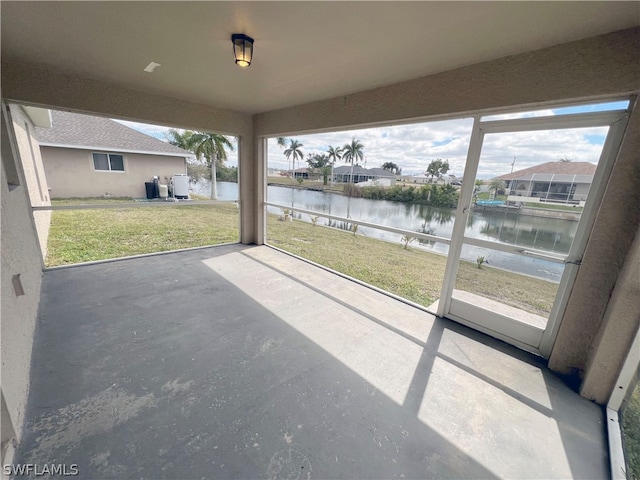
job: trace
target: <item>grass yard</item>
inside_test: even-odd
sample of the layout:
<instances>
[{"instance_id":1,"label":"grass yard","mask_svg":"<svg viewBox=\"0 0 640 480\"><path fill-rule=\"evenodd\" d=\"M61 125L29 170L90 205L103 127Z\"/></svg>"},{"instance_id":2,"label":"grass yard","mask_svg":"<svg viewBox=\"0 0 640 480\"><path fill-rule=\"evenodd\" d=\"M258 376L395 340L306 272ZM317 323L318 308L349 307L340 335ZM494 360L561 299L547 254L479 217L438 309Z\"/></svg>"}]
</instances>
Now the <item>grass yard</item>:
<instances>
[{"instance_id":1,"label":"grass yard","mask_svg":"<svg viewBox=\"0 0 640 480\"><path fill-rule=\"evenodd\" d=\"M167 205L147 207L70 210L53 210L48 246L47 266L54 266L239 241L239 214L236 204L216 203L209 205ZM405 249L400 243L391 243L340 230L295 220L291 222L278 221L278 215L268 215L268 243L425 306L430 305L439 298L446 261L444 256L409 247ZM553 303L557 284L485 266L479 270L475 263L461 262L455 288L487 297L538 315L547 316ZM131 199L114 199L89 201L82 199L83 204L129 202ZM65 199L54 204L80 204Z\"/></svg>"},{"instance_id":2,"label":"grass yard","mask_svg":"<svg viewBox=\"0 0 640 480\"><path fill-rule=\"evenodd\" d=\"M626 458L630 474L629 477L632 480L640 480L640 384L637 384L629 401L623 413L622 429L626 454Z\"/></svg>"},{"instance_id":3,"label":"grass yard","mask_svg":"<svg viewBox=\"0 0 640 480\"><path fill-rule=\"evenodd\" d=\"M46 266L53 266L187 248L239 241L239 213L236 204L219 203L210 205L200 205L122 208L74 210L53 210L48 245L48 254L45 262ZM91 203L83 199L84 204Z\"/></svg>"},{"instance_id":4,"label":"grass yard","mask_svg":"<svg viewBox=\"0 0 640 480\"><path fill-rule=\"evenodd\" d=\"M276 216L268 216L268 240L270 244L425 306L431 305L440 295L446 260L444 256L409 247L405 249L400 243L400 235L397 244L386 242L341 230L312 225L301 221L286 222L278 221ZM460 265L455 288L480 295L545 317L549 314L557 289L557 284L485 266L478 270L476 263L462 261Z\"/></svg>"}]
</instances>

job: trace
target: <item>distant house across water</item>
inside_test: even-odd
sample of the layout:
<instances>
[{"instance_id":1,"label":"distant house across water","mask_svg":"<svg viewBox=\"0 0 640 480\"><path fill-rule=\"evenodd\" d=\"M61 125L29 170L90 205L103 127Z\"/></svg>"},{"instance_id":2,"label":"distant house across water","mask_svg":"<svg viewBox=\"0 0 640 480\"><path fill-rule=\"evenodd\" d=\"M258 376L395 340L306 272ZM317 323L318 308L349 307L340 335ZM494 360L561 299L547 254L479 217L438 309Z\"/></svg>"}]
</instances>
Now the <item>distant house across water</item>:
<instances>
[{"instance_id":1,"label":"distant house across water","mask_svg":"<svg viewBox=\"0 0 640 480\"><path fill-rule=\"evenodd\" d=\"M353 165L353 171L351 171L351 165L334 167L334 181L341 183L360 183L369 181L384 180L386 184L393 185L396 179L396 175L389 171L381 168L372 168L368 169L358 165Z\"/></svg>"},{"instance_id":2,"label":"distant house across water","mask_svg":"<svg viewBox=\"0 0 640 480\"><path fill-rule=\"evenodd\" d=\"M446 175L442 175L435 177L429 175L421 174L415 175L405 175L401 176L401 180L406 183L421 184L454 185L461 185L462 181L462 178L458 178L457 176L452 174Z\"/></svg>"},{"instance_id":3,"label":"distant house across water","mask_svg":"<svg viewBox=\"0 0 640 480\"><path fill-rule=\"evenodd\" d=\"M560 162L549 162L497 177L497 179L505 181L507 191L510 197L525 197L520 199L508 199L522 201L567 203L576 204L583 204L591 187L596 169L596 165L588 162Z\"/></svg>"}]
</instances>

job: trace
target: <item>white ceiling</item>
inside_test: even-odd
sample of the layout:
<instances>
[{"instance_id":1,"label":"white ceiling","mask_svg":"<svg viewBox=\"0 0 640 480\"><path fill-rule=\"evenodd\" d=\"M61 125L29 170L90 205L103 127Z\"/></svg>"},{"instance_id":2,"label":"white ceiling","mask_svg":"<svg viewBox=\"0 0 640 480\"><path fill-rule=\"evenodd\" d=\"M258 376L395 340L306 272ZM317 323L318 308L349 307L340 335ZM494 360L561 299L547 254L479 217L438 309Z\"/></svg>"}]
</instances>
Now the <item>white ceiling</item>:
<instances>
[{"instance_id":1,"label":"white ceiling","mask_svg":"<svg viewBox=\"0 0 640 480\"><path fill-rule=\"evenodd\" d=\"M501 57L626 28L640 24L640 2L232 2L1 2L1 41L3 59L39 66L46 66L127 87L249 113L256 113L343 95ZM245 33L255 38L255 56L251 67L243 69L234 65L230 33ZM152 61L162 64L152 74L142 71Z\"/></svg>"}]
</instances>

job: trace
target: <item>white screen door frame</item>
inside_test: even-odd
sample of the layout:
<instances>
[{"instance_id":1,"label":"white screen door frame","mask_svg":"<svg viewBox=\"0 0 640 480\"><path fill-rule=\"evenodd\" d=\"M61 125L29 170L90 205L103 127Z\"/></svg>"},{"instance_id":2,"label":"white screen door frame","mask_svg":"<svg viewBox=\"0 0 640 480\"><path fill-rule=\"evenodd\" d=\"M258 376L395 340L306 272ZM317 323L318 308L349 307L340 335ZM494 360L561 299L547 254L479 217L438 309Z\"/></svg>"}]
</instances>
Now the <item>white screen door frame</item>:
<instances>
[{"instance_id":1,"label":"white screen door frame","mask_svg":"<svg viewBox=\"0 0 640 480\"><path fill-rule=\"evenodd\" d=\"M481 116L475 116L460 195L449 250L442 289L437 311L437 316L449 318L489 334L524 349L538 353L548 358L558 330L560 319L565 310L570 291L577 274L591 229L616 157L628 119L629 109L612 111L502 120L483 121ZM508 133L589 127L610 127L608 132L574 240L567 255L554 254L475 238L465 237L465 228L469 215L478 167L485 135L493 133ZM535 326L477 306L454 297L454 287L462 250L464 244L520 255L531 256L564 264L564 269L546 327Z\"/></svg>"}]
</instances>

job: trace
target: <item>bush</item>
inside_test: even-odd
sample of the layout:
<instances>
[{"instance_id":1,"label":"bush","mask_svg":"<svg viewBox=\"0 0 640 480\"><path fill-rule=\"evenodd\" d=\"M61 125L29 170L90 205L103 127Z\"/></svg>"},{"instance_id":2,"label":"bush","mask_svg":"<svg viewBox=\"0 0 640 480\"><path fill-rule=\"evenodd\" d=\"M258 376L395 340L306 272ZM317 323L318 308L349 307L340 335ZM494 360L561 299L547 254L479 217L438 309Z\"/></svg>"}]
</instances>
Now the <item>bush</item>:
<instances>
[{"instance_id":1,"label":"bush","mask_svg":"<svg viewBox=\"0 0 640 480\"><path fill-rule=\"evenodd\" d=\"M350 197L359 198L363 197L363 193L361 188L356 186L357 185L349 183L344 185L343 192L344 195Z\"/></svg>"},{"instance_id":2,"label":"bush","mask_svg":"<svg viewBox=\"0 0 640 480\"><path fill-rule=\"evenodd\" d=\"M368 199L384 200L408 203L413 203L429 205L440 207L453 208L457 207L458 197L458 190L452 185L446 185L442 186L434 185L424 185L419 188L413 186L405 187L402 185L398 185L388 188L377 186L371 186L360 188L352 184L346 184L344 188L344 195L354 197L362 197Z\"/></svg>"},{"instance_id":3,"label":"bush","mask_svg":"<svg viewBox=\"0 0 640 480\"><path fill-rule=\"evenodd\" d=\"M238 181L238 172L237 167L228 167L223 165L217 164L216 176L218 181L223 181L237 183Z\"/></svg>"},{"instance_id":4,"label":"bush","mask_svg":"<svg viewBox=\"0 0 640 480\"><path fill-rule=\"evenodd\" d=\"M370 186L368 187L364 187L360 190L362 190L362 197L368 199L386 199L386 192L383 187L375 186Z\"/></svg>"},{"instance_id":5,"label":"bush","mask_svg":"<svg viewBox=\"0 0 640 480\"><path fill-rule=\"evenodd\" d=\"M403 190L402 186L398 185L396 185L387 190L386 193L385 199L391 201L402 201L403 195L402 190Z\"/></svg>"},{"instance_id":6,"label":"bush","mask_svg":"<svg viewBox=\"0 0 640 480\"><path fill-rule=\"evenodd\" d=\"M442 185L444 186L433 185L432 190L431 199L429 204L434 206L443 207L455 208L457 206L458 198L458 193L456 188L452 185Z\"/></svg>"}]
</instances>

